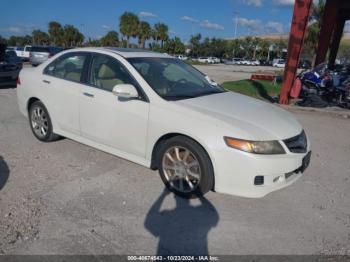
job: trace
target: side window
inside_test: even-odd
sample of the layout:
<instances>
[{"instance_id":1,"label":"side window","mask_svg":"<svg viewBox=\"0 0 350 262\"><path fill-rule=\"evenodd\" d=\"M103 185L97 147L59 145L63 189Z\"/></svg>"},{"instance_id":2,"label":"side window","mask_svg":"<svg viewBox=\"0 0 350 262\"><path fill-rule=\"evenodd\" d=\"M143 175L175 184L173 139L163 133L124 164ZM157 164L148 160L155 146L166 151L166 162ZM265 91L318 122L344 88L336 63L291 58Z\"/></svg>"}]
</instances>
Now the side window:
<instances>
[{"instance_id":1,"label":"side window","mask_svg":"<svg viewBox=\"0 0 350 262\"><path fill-rule=\"evenodd\" d=\"M64 56L57 59L46 67L44 71L44 73L55 77L61 78L72 81L79 82L81 81L81 77L83 72L84 63L87 56L84 54L71 54L73 55Z\"/></svg>"},{"instance_id":2,"label":"side window","mask_svg":"<svg viewBox=\"0 0 350 262\"><path fill-rule=\"evenodd\" d=\"M115 59L109 56L96 54L93 58L91 69L90 79L89 80L89 84L101 89L108 91L112 91L115 85L120 84L133 84L135 87L136 85L135 81L121 64Z\"/></svg>"}]
</instances>

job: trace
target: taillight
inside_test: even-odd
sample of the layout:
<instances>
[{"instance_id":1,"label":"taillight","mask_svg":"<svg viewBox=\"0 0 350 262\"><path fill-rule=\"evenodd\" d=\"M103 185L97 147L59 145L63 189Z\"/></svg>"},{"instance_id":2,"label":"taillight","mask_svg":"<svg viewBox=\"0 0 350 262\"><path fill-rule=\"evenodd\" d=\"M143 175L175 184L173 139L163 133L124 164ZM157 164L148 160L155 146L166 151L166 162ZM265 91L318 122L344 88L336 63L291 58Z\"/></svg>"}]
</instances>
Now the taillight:
<instances>
[{"instance_id":1,"label":"taillight","mask_svg":"<svg viewBox=\"0 0 350 262\"><path fill-rule=\"evenodd\" d=\"M20 77L18 75L17 81L17 85L21 85Z\"/></svg>"}]
</instances>

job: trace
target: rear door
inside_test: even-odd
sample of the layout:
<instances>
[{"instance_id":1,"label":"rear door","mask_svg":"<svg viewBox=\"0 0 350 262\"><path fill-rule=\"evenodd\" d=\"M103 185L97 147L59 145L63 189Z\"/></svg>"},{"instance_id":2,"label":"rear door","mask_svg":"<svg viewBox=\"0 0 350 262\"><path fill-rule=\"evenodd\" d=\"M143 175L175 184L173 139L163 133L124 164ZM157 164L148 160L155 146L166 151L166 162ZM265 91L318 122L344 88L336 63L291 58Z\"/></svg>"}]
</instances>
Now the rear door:
<instances>
[{"instance_id":1,"label":"rear door","mask_svg":"<svg viewBox=\"0 0 350 262\"><path fill-rule=\"evenodd\" d=\"M49 109L55 125L63 131L78 135L80 134L79 117L79 98L81 89L83 85L85 73L89 62L89 53L81 52L74 52L59 57L46 67L44 71L44 76L42 82L45 89L46 87L49 101Z\"/></svg>"}]
</instances>

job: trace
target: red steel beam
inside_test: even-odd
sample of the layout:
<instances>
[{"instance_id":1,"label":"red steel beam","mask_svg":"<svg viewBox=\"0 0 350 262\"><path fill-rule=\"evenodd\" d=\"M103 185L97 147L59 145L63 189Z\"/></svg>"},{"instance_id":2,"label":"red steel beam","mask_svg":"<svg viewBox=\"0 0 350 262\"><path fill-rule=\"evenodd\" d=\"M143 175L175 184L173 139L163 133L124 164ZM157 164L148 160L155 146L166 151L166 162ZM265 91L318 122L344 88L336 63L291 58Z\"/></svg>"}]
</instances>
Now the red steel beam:
<instances>
[{"instance_id":1,"label":"red steel beam","mask_svg":"<svg viewBox=\"0 0 350 262\"><path fill-rule=\"evenodd\" d=\"M327 0L325 7L325 11L323 16L319 39L316 56L315 65L317 65L325 61L328 49L329 49L330 44L333 31L337 20L339 8L339 0Z\"/></svg>"},{"instance_id":2,"label":"red steel beam","mask_svg":"<svg viewBox=\"0 0 350 262\"><path fill-rule=\"evenodd\" d=\"M344 28L345 24L345 19L338 19L336 24L335 27L330 48L329 58L329 62L328 66L330 69L334 69L335 62L337 55Z\"/></svg>"},{"instance_id":3,"label":"red steel beam","mask_svg":"<svg viewBox=\"0 0 350 262\"><path fill-rule=\"evenodd\" d=\"M312 0L296 0L295 2L292 22L289 39L288 50L285 70L284 71L284 80L280 95L280 100L278 101L282 104L289 104L289 94L293 84L296 74L300 55L307 25L311 8Z\"/></svg>"}]
</instances>

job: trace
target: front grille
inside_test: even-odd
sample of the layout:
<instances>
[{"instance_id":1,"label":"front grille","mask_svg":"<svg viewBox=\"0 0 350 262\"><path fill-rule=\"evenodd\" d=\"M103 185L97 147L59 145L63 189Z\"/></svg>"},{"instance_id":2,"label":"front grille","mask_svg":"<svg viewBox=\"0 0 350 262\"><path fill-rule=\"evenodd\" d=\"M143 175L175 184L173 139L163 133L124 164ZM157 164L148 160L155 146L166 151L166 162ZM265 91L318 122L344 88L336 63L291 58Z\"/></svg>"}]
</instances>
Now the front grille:
<instances>
[{"instance_id":1,"label":"front grille","mask_svg":"<svg viewBox=\"0 0 350 262\"><path fill-rule=\"evenodd\" d=\"M263 185L264 183L264 176L256 176L254 180L254 185Z\"/></svg>"},{"instance_id":2,"label":"front grille","mask_svg":"<svg viewBox=\"0 0 350 262\"><path fill-rule=\"evenodd\" d=\"M298 135L294 137L284 140L284 142L290 151L290 152L297 153L305 153L307 150L307 140L306 135L304 131L302 131L301 134Z\"/></svg>"}]
</instances>

